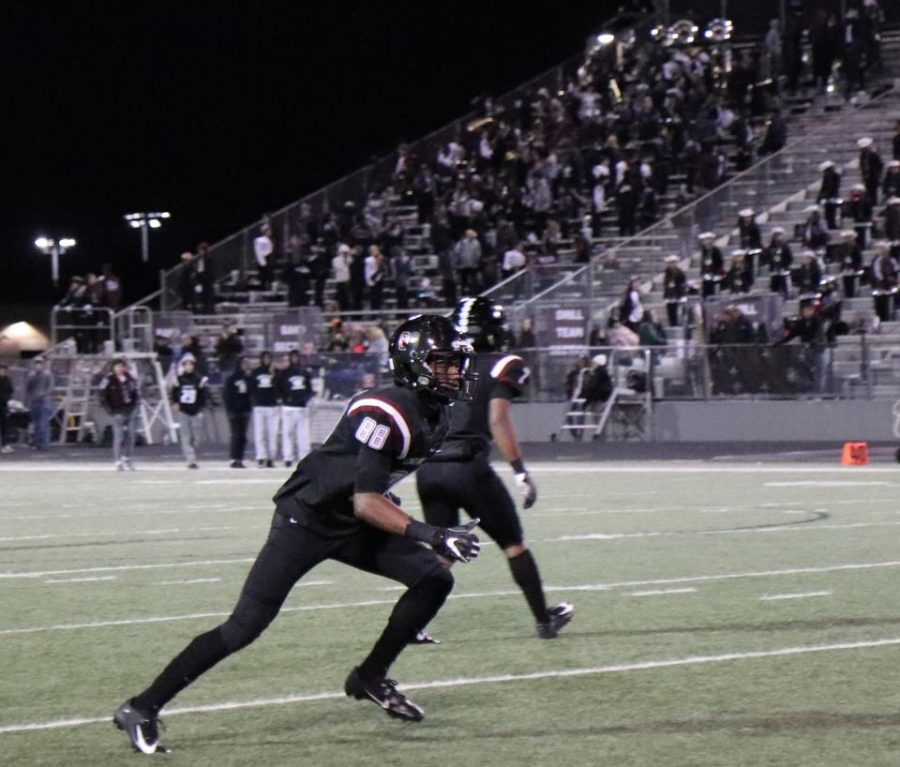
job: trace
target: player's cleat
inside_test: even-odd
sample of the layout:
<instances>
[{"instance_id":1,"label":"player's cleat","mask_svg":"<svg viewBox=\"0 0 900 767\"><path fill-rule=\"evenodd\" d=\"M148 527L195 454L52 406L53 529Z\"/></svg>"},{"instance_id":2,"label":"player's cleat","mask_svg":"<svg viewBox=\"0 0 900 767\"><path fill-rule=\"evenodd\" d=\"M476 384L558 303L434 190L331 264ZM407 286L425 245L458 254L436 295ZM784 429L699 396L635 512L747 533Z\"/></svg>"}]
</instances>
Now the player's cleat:
<instances>
[{"instance_id":1,"label":"player's cleat","mask_svg":"<svg viewBox=\"0 0 900 767\"><path fill-rule=\"evenodd\" d=\"M160 720L154 715L138 709L134 707L129 699L119 706L113 716L113 723L117 728L126 732L135 751L143 754L168 753L169 749L159 744L158 735Z\"/></svg>"},{"instance_id":2,"label":"player's cleat","mask_svg":"<svg viewBox=\"0 0 900 767\"><path fill-rule=\"evenodd\" d=\"M123 471L125 470L125 466L123 461L120 460L115 462L115 467L116 471Z\"/></svg>"},{"instance_id":3,"label":"player's cleat","mask_svg":"<svg viewBox=\"0 0 900 767\"><path fill-rule=\"evenodd\" d=\"M13 447L7 444L0 448L0 453L7 454L9 454L13 452Z\"/></svg>"},{"instance_id":4,"label":"player's cleat","mask_svg":"<svg viewBox=\"0 0 900 767\"><path fill-rule=\"evenodd\" d=\"M187 468L190 469L199 469L199 465L196 463L190 463Z\"/></svg>"},{"instance_id":5,"label":"player's cleat","mask_svg":"<svg viewBox=\"0 0 900 767\"><path fill-rule=\"evenodd\" d=\"M234 460L230 465L230 468L241 469L245 468L245 466L242 461L238 460Z\"/></svg>"},{"instance_id":6,"label":"player's cleat","mask_svg":"<svg viewBox=\"0 0 900 767\"><path fill-rule=\"evenodd\" d=\"M258 467L264 467L265 465L265 460L263 459L258 459L257 461Z\"/></svg>"},{"instance_id":7,"label":"player's cleat","mask_svg":"<svg viewBox=\"0 0 900 767\"><path fill-rule=\"evenodd\" d=\"M549 620L546 622L537 624L537 635L543 639L551 639L556 637L561 629L567 625L572 619L574 612L573 605L564 602L548 610Z\"/></svg>"},{"instance_id":8,"label":"player's cleat","mask_svg":"<svg viewBox=\"0 0 900 767\"><path fill-rule=\"evenodd\" d=\"M424 717L424 710L398 691L394 680L385 679L369 682L362 679L358 672L358 668L353 668L345 683L345 692L347 696L360 700L371 700L383 709L389 716L407 721L422 721Z\"/></svg>"},{"instance_id":9,"label":"player's cleat","mask_svg":"<svg viewBox=\"0 0 900 767\"><path fill-rule=\"evenodd\" d=\"M292 465L292 461L285 461L284 464L286 468L290 468Z\"/></svg>"},{"instance_id":10,"label":"player's cleat","mask_svg":"<svg viewBox=\"0 0 900 767\"><path fill-rule=\"evenodd\" d=\"M427 644L439 644L440 640L432 636L423 630L424 631L419 631L411 641L410 644L420 645Z\"/></svg>"},{"instance_id":11,"label":"player's cleat","mask_svg":"<svg viewBox=\"0 0 900 767\"><path fill-rule=\"evenodd\" d=\"M135 467L133 463L130 458L125 458L124 460L124 464L125 468L129 471L135 471Z\"/></svg>"}]
</instances>

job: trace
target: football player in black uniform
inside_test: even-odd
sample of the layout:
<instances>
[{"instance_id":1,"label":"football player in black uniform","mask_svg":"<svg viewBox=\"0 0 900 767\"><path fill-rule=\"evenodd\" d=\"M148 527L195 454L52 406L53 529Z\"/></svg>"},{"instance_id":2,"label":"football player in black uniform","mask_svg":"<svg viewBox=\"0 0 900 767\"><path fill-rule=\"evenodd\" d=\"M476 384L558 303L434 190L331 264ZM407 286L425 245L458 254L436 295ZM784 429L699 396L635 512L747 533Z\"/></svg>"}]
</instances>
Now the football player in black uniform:
<instances>
[{"instance_id":1,"label":"football player in black uniform","mask_svg":"<svg viewBox=\"0 0 900 767\"><path fill-rule=\"evenodd\" d=\"M416 479L426 521L430 524L453 527L459 524L459 508L464 509L471 517L480 519L480 527L504 550L514 580L521 589L536 621L538 637L552 639L572 619L573 607L565 602L548 610L536 562L525 544L522 525L510 494L489 463L490 443L495 441L504 459L509 462L524 496L524 508L530 508L537 500L537 490L524 465L515 431L509 413L511 401L521 392L530 372L519 355L502 353L510 336L503 311L487 298L462 299L452 317L456 330L472 344L476 352L475 368L477 375L472 400L456 403L451 410L451 429L441 449L417 474Z\"/></svg>"},{"instance_id":2,"label":"football player in black uniform","mask_svg":"<svg viewBox=\"0 0 900 767\"><path fill-rule=\"evenodd\" d=\"M303 459L275 496L276 507L270 534L250 571L233 613L223 624L195 638L144 691L120 705L112 721L127 733L135 750L149 754L163 750L158 741L158 711L185 687L226 657L253 642L274 618L297 580L327 558L396 580L407 586L369 655L351 671L344 685L348 697L372 701L394 718L421 722L425 712L400 692L386 674L407 643L434 617L452 589L453 579L445 560L469 561L479 555L479 539L471 532L477 521L452 529L437 527L412 519L387 497L388 489L437 450L449 427L449 403L467 393L471 347L457 334L447 317L417 317L401 324L390 341L389 358L396 385L372 389L354 397L326 443Z\"/></svg>"}]
</instances>

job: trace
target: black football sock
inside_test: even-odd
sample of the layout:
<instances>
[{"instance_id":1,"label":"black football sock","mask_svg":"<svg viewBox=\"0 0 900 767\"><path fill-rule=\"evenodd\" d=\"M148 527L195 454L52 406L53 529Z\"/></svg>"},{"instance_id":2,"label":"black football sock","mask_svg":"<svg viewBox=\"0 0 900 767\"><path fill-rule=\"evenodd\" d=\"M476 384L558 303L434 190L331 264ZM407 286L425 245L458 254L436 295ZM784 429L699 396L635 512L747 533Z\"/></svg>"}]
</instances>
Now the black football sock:
<instances>
[{"instance_id":1,"label":"black football sock","mask_svg":"<svg viewBox=\"0 0 900 767\"><path fill-rule=\"evenodd\" d=\"M219 627L198 636L179 654L173 659L147 689L132 699L132 705L141 710L155 713L197 678L230 654L223 641Z\"/></svg>"},{"instance_id":2,"label":"black football sock","mask_svg":"<svg viewBox=\"0 0 900 767\"><path fill-rule=\"evenodd\" d=\"M449 571L442 568L435 576L427 578L409 589L395 605L387 625L368 656L359 667L359 676L365 680L377 680L385 677L390 667L408 643L415 637L416 633L429 623L443 604L452 589L453 579Z\"/></svg>"},{"instance_id":3,"label":"black football sock","mask_svg":"<svg viewBox=\"0 0 900 767\"><path fill-rule=\"evenodd\" d=\"M537 623L546 623L549 619L541 579L536 563L530 551L526 549L522 554L507 560L514 580L522 591Z\"/></svg>"}]
</instances>

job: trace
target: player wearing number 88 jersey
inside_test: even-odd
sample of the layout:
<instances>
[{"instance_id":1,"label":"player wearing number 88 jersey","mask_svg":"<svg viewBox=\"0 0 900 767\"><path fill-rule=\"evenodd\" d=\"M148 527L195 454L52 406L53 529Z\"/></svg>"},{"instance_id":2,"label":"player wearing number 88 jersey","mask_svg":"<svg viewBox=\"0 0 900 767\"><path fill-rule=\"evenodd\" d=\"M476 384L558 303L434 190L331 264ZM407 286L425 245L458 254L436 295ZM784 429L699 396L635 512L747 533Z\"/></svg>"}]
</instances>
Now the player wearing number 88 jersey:
<instances>
[{"instance_id":1,"label":"player wearing number 88 jersey","mask_svg":"<svg viewBox=\"0 0 900 767\"><path fill-rule=\"evenodd\" d=\"M223 659L254 641L276 616L296 581L328 558L406 585L385 627L368 656L347 677L344 690L349 697L374 702L390 716L411 721L423 720L424 712L387 678L388 670L404 648L435 615L452 589L453 577L441 558L468 561L479 555L479 542L471 531L475 523L456 528L435 527L412 519L386 496L392 484L413 471L440 446L449 426L449 402L463 393L471 349L461 341L446 318L430 317L410 319L395 332L389 351L397 385L372 389L352 399L337 426L322 446L305 457L275 496L275 512L269 536L252 567L234 610L224 623L194 639L143 692L124 702L112 717L116 725L127 732L133 748L147 754L159 752L157 720L160 709L184 688ZM222 673L236 673L233 666Z\"/></svg>"}]
</instances>

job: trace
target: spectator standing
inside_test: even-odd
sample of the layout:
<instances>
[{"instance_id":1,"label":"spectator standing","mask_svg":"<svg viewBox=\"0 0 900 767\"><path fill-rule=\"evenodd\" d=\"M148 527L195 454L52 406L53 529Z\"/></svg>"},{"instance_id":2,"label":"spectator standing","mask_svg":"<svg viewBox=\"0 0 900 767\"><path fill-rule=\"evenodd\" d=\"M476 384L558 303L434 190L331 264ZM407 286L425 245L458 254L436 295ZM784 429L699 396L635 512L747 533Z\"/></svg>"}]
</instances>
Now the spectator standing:
<instances>
[{"instance_id":1,"label":"spectator standing","mask_svg":"<svg viewBox=\"0 0 900 767\"><path fill-rule=\"evenodd\" d=\"M699 238L701 243L700 258L700 270L702 282L702 297L706 298L715 295L724 272L724 260L721 250L715 243L715 233L707 231L700 234Z\"/></svg>"},{"instance_id":2,"label":"spectator standing","mask_svg":"<svg viewBox=\"0 0 900 767\"><path fill-rule=\"evenodd\" d=\"M679 310L685 301L687 288L687 279L685 273L679 266L679 258L675 255L670 255L665 258L666 265L663 277L663 297L666 304L667 316L670 327L677 327L679 323Z\"/></svg>"},{"instance_id":3,"label":"spectator standing","mask_svg":"<svg viewBox=\"0 0 900 767\"><path fill-rule=\"evenodd\" d=\"M350 295L351 309L357 312L361 311L363 307L363 299L366 291L365 260L362 255L362 246L355 246L353 249L353 256L349 267L350 271L349 289Z\"/></svg>"},{"instance_id":4,"label":"spectator standing","mask_svg":"<svg viewBox=\"0 0 900 767\"><path fill-rule=\"evenodd\" d=\"M197 458L197 448L201 442L201 430L202 410L208 400L208 378L195 372L195 360L190 356L186 356L180 364L181 371L177 378L172 393L172 402L177 414L180 444L189 469L198 469Z\"/></svg>"},{"instance_id":5,"label":"spectator standing","mask_svg":"<svg viewBox=\"0 0 900 767\"><path fill-rule=\"evenodd\" d=\"M891 252L890 242L880 241L875 246L876 253L872 261L870 271L871 275L870 279L875 311L880 322L887 322L894 318L894 302L900 282L900 267Z\"/></svg>"},{"instance_id":6,"label":"spectator standing","mask_svg":"<svg viewBox=\"0 0 900 767\"><path fill-rule=\"evenodd\" d=\"M502 278L505 280L526 266L527 260L524 250L524 245L520 242L504 253L502 265Z\"/></svg>"},{"instance_id":7,"label":"spectator standing","mask_svg":"<svg viewBox=\"0 0 900 767\"><path fill-rule=\"evenodd\" d=\"M286 467L290 467L295 461L301 461L311 450L310 434L310 414L309 403L314 395L312 384L312 372L303 366L299 352L293 349L283 360L283 367L276 372L275 384L281 404L281 422L282 454Z\"/></svg>"},{"instance_id":8,"label":"spectator standing","mask_svg":"<svg viewBox=\"0 0 900 767\"><path fill-rule=\"evenodd\" d=\"M0 453L7 454L13 452L9 439L8 404L12 398L14 390L12 381L8 374L8 368L6 364L0 362Z\"/></svg>"},{"instance_id":9,"label":"spectator standing","mask_svg":"<svg viewBox=\"0 0 900 767\"><path fill-rule=\"evenodd\" d=\"M863 274L863 261L862 252L857 242L857 232L851 229L841 231L841 240L839 261L841 273L842 291L844 298L854 298L856 294L857 281Z\"/></svg>"},{"instance_id":10,"label":"spectator standing","mask_svg":"<svg viewBox=\"0 0 900 767\"><path fill-rule=\"evenodd\" d=\"M30 411L33 434L33 446L35 450L41 451L46 448L50 440L50 431L49 424L52 413L52 395L54 384L53 376L45 369L45 361L41 358L35 358L32 369L26 381L25 390L26 405Z\"/></svg>"},{"instance_id":11,"label":"spectator standing","mask_svg":"<svg viewBox=\"0 0 900 767\"><path fill-rule=\"evenodd\" d=\"M313 284L314 304L321 309L325 308L324 299L324 295L326 283L332 268L332 259L328 256L329 250L323 247L316 252L310 263L311 275Z\"/></svg>"},{"instance_id":12,"label":"spectator standing","mask_svg":"<svg viewBox=\"0 0 900 767\"><path fill-rule=\"evenodd\" d=\"M335 293L339 311L344 312L350 310L350 268L354 258L348 245L344 243L340 243L337 248L336 254L332 260L332 269L335 286Z\"/></svg>"},{"instance_id":13,"label":"spectator standing","mask_svg":"<svg viewBox=\"0 0 900 767\"><path fill-rule=\"evenodd\" d=\"M837 215L839 211L841 202L840 197L841 173L832 160L825 160L819 167L822 174L822 179L816 201L819 205L824 205L828 229L833 230L838 228Z\"/></svg>"},{"instance_id":14,"label":"spectator standing","mask_svg":"<svg viewBox=\"0 0 900 767\"><path fill-rule=\"evenodd\" d=\"M859 168L862 182L872 205L877 205L884 165L882 158L874 148L874 140L870 137L862 137L856 142L860 150L859 157Z\"/></svg>"},{"instance_id":15,"label":"spectator standing","mask_svg":"<svg viewBox=\"0 0 900 767\"><path fill-rule=\"evenodd\" d=\"M900 120L898 120L895 126L895 133L892 139L892 149L893 159L900 160Z\"/></svg>"},{"instance_id":16,"label":"spectator standing","mask_svg":"<svg viewBox=\"0 0 900 767\"><path fill-rule=\"evenodd\" d=\"M387 273L387 264L381 249L376 245L370 245L368 251L368 255L365 260L364 269L365 281L369 297L370 308L374 311L378 311L382 309L384 284Z\"/></svg>"},{"instance_id":17,"label":"spectator standing","mask_svg":"<svg viewBox=\"0 0 900 767\"><path fill-rule=\"evenodd\" d=\"M411 260L402 245L396 245L391 250L391 257L390 261L394 287L396 306L397 310L405 310L409 307L408 286L409 280L411 273Z\"/></svg>"},{"instance_id":18,"label":"spectator standing","mask_svg":"<svg viewBox=\"0 0 900 767\"><path fill-rule=\"evenodd\" d=\"M104 380L100 395L102 405L112 418L114 464L117 471L134 470L132 458L134 450L137 409L140 397L137 380L131 375L123 358L117 358L112 361L112 371Z\"/></svg>"},{"instance_id":19,"label":"spectator standing","mask_svg":"<svg viewBox=\"0 0 900 767\"><path fill-rule=\"evenodd\" d=\"M216 344L216 352L218 359L218 368L223 375L227 375L234 371L237 362L244 349L244 344L242 338L243 333L234 322L229 321L225 323Z\"/></svg>"},{"instance_id":20,"label":"spectator standing","mask_svg":"<svg viewBox=\"0 0 900 767\"><path fill-rule=\"evenodd\" d=\"M625 290L620 306L620 316L623 323L633 331L637 332L637 327L642 318L644 311L641 301L640 292L641 282L639 277L633 276Z\"/></svg>"},{"instance_id":21,"label":"spectator standing","mask_svg":"<svg viewBox=\"0 0 900 767\"><path fill-rule=\"evenodd\" d=\"M275 386L275 377L271 354L264 350L259 357L259 364L251 373L251 400L253 419L255 453L258 466L272 468L277 451L278 407L278 393Z\"/></svg>"},{"instance_id":22,"label":"spectator standing","mask_svg":"<svg viewBox=\"0 0 900 767\"><path fill-rule=\"evenodd\" d=\"M270 225L267 222L262 225L260 233L253 241L254 254L258 277L261 289L266 291L269 287L272 279L274 256L274 243L272 238Z\"/></svg>"},{"instance_id":23,"label":"spectator standing","mask_svg":"<svg viewBox=\"0 0 900 767\"><path fill-rule=\"evenodd\" d=\"M477 233L474 229L466 229L462 238L456 245L460 287L461 292L465 295L476 295L479 291L479 284L478 271L481 263L482 249Z\"/></svg>"},{"instance_id":24,"label":"spectator standing","mask_svg":"<svg viewBox=\"0 0 900 767\"><path fill-rule=\"evenodd\" d=\"M784 229L780 227L774 227L771 233L770 243L763 253L763 261L768 264L770 272L770 290L777 293L781 293L786 300L790 294L790 277L793 260L793 255L789 244L784 241Z\"/></svg>"},{"instance_id":25,"label":"spectator standing","mask_svg":"<svg viewBox=\"0 0 900 767\"><path fill-rule=\"evenodd\" d=\"M245 468L243 461L245 453L247 440L247 432L251 410L250 390L252 381L251 377L252 361L247 357L242 356L237 359L237 367L226 380L223 387L223 397L230 428L230 448L231 468Z\"/></svg>"},{"instance_id":26,"label":"spectator standing","mask_svg":"<svg viewBox=\"0 0 900 767\"><path fill-rule=\"evenodd\" d=\"M100 282L101 288L101 305L114 311L114 312L119 310L122 304L123 290L122 280L112 272L111 264L105 262L102 266Z\"/></svg>"},{"instance_id":27,"label":"spectator standing","mask_svg":"<svg viewBox=\"0 0 900 767\"><path fill-rule=\"evenodd\" d=\"M852 185L848 199L844 201L843 212L844 220L851 222L857 234L860 248L865 249L869 240L873 214L873 205L871 199L866 191L865 185L861 183Z\"/></svg>"},{"instance_id":28,"label":"spectator standing","mask_svg":"<svg viewBox=\"0 0 900 767\"><path fill-rule=\"evenodd\" d=\"M200 242L197 247L197 253L194 260L195 277L196 285L195 290L199 289L199 301L204 314L215 314L215 283L214 268L212 260L209 256L209 245L205 242Z\"/></svg>"}]
</instances>

